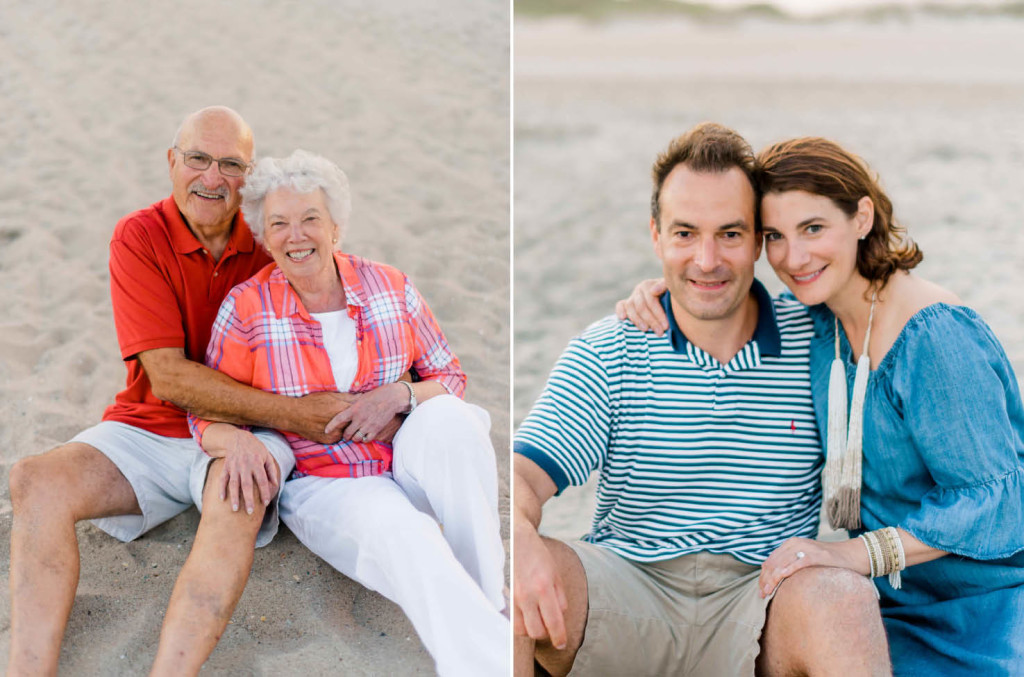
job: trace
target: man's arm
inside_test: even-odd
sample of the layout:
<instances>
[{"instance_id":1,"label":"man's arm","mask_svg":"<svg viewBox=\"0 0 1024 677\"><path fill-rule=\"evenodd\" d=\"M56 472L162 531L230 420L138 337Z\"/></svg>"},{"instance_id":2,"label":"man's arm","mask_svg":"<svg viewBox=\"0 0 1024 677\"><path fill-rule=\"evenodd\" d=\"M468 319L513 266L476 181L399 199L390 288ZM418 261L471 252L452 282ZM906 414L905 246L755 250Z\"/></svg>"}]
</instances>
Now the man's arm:
<instances>
[{"instance_id":1,"label":"man's arm","mask_svg":"<svg viewBox=\"0 0 1024 677\"><path fill-rule=\"evenodd\" d=\"M181 348L161 348L142 352L137 355L150 381L154 395L158 398L169 401L203 419L246 425L254 425L289 431L316 442L328 444L337 442L340 438L338 430L329 435L324 432L328 422L338 413L348 407L354 396L342 393L313 393L300 398L290 397L267 392L239 383L227 375L187 358Z\"/></svg>"},{"instance_id":2,"label":"man's arm","mask_svg":"<svg viewBox=\"0 0 1024 677\"><path fill-rule=\"evenodd\" d=\"M514 454L513 486L514 592L514 624L516 635L526 635L535 640L549 639L558 650L564 649L567 642L564 613L568 606L564 586L551 553L543 542L537 530L541 520L543 506L556 492L557 486L550 476L533 461L519 454Z\"/></svg>"}]
</instances>

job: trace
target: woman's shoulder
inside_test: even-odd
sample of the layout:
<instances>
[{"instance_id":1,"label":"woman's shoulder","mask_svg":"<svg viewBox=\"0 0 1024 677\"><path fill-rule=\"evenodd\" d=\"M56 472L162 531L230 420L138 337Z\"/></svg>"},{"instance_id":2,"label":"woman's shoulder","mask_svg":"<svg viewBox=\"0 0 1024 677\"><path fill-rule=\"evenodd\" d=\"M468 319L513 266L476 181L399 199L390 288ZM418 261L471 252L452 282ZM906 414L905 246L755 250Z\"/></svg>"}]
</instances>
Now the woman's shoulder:
<instances>
[{"instance_id":1,"label":"woman's shoulder","mask_svg":"<svg viewBox=\"0 0 1024 677\"><path fill-rule=\"evenodd\" d=\"M953 292L927 280L908 274L903 274L893 280L894 284L888 286L884 292L895 309L892 325L900 329L901 335L917 338L927 338L943 327L954 330L959 327L970 327L979 323L985 325L979 315L972 309L964 305L962 300Z\"/></svg>"},{"instance_id":2,"label":"woman's shoulder","mask_svg":"<svg viewBox=\"0 0 1024 677\"><path fill-rule=\"evenodd\" d=\"M975 310L964 305L958 295L921 279L919 285L900 298L898 311L903 327L879 369L890 368L900 365L913 371L913 366L939 363L966 368L980 355L986 355L985 363L997 354L1005 360L1005 353L985 321Z\"/></svg>"},{"instance_id":3,"label":"woman's shoulder","mask_svg":"<svg viewBox=\"0 0 1024 677\"><path fill-rule=\"evenodd\" d=\"M898 325L906 325L922 311L933 307L937 308L934 312L946 312L940 309L964 308L962 300L954 293L934 283L919 277L904 273L896 275L883 293L890 297L895 302Z\"/></svg>"}]
</instances>

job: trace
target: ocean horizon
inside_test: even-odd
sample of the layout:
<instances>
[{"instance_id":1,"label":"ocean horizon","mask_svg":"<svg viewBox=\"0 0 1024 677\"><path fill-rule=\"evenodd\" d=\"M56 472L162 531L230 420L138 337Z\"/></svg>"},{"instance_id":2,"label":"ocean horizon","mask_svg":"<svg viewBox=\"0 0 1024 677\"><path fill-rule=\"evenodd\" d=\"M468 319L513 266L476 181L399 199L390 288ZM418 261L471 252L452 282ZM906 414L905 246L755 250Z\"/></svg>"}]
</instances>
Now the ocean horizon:
<instances>
[{"instance_id":1,"label":"ocean horizon","mask_svg":"<svg viewBox=\"0 0 1024 677\"><path fill-rule=\"evenodd\" d=\"M516 17L537 18L552 16L576 16L592 19L649 15L668 15L700 22L724 22L750 20L775 20L791 22L854 21L875 22L923 19L955 20L968 19L1024 19L1024 2L1008 0L768 0L757 2L746 0L705 0L701 2L682 0L515 0Z\"/></svg>"}]
</instances>

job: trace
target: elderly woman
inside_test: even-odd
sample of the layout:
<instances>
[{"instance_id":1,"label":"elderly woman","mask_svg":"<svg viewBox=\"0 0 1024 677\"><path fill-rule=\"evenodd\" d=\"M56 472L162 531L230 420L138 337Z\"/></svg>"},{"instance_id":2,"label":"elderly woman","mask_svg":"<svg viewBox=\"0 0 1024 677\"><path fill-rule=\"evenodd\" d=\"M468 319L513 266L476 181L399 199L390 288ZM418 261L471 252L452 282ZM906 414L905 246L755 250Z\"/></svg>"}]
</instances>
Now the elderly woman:
<instances>
[{"instance_id":1,"label":"elderly woman","mask_svg":"<svg viewBox=\"0 0 1024 677\"><path fill-rule=\"evenodd\" d=\"M808 566L844 567L875 579L896 675L1024 675L1024 411L1016 377L1001 345L983 320L952 293L911 273L922 254L894 219L891 201L864 162L832 141L811 137L781 142L764 149L757 158L765 248L770 265L799 301L807 305L816 329L810 347L812 395L826 457L824 491L832 526L850 530L852 539L832 543L793 538L783 543L762 565L761 584L765 596L788 577ZM663 286L643 282L623 309L641 328L663 326L665 316L651 299Z\"/></svg>"},{"instance_id":2,"label":"elderly woman","mask_svg":"<svg viewBox=\"0 0 1024 677\"><path fill-rule=\"evenodd\" d=\"M243 383L292 397L325 390L353 394L349 406L329 425L343 428L343 440L331 445L318 444L284 431L296 457L296 469L281 491L280 517L303 543L339 571L401 605L443 675L495 675L507 673L509 624L503 613L503 550L498 527L496 468L486 412L461 400L466 379L424 300L406 277L396 269L337 251L350 208L347 178L331 161L298 150L286 159L263 158L255 167L244 188L242 210L255 236L276 262L228 293L214 324L206 362ZM226 424L195 421L194 431L204 448L248 445L253 467L259 467L264 457L247 432ZM239 490L248 506L254 490L248 470L241 467L229 480L230 499L237 506ZM389 422L400 413L408 416L388 444ZM409 371L416 377L415 383L399 379Z\"/></svg>"}]
</instances>

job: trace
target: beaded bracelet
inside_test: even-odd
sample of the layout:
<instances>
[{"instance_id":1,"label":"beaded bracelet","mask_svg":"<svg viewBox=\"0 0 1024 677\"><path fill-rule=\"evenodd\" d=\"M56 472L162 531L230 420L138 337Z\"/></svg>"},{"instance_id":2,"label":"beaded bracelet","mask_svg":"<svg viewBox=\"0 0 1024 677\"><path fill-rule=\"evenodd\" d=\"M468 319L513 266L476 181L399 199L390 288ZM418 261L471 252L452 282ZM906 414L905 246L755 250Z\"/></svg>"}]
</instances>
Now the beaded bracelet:
<instances>
[{"instance_id":1,"label":"beaded bracelet","mask_svg":"<svg viewBox=\"0 0 1024 677\"><path fill-rule=\"evenodd\" d=\"M905 554L899 534L894 527L885 527L880 529L863 533L858 537L864 542L868 553L870 566L870 574L872 578L888 574L890 585L895 589L899 589L901 585L901 577L899 572L906 568Z\"/></svg>"}]
</instances>

